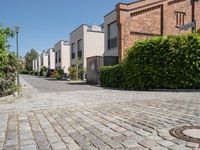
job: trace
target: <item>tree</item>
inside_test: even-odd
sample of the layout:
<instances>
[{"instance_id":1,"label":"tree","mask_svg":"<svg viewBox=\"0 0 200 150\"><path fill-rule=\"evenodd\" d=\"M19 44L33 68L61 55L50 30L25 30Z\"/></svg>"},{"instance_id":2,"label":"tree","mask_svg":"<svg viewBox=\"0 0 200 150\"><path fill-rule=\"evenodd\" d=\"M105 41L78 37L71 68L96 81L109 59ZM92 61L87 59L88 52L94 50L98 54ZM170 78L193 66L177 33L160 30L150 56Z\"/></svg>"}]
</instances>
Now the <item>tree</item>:
<instances>
[{"instance_id":1,"label":"tree","mask_svg":"<svg viewBox=\"0 0 200 150\"><path fill-rule=\"evenodd\" d=\"M28 71L32 71L32 64L33 60L38 58L39 54L38 53L35 49L31 49L31 51L26 53L28 54L25 55L25 67Z\"/></svg>"},{"instance_id":2,"label":"tree","mask_svg":"<svg viewBox=\"0 0 200 150\"><path fill-rule=\"evenodd\" d=\"M0 97L3 96L10 94L11 94L17 90L17 86L15 82L16 78L16 73L19 67L18 62L19 62L17 58L15 53L11 52L8 50L10 46L8 43L8 40L9 38L14 36L14 32L9 28L3 28L1 25L0 27Z\"/></svg>"}]
</instances>

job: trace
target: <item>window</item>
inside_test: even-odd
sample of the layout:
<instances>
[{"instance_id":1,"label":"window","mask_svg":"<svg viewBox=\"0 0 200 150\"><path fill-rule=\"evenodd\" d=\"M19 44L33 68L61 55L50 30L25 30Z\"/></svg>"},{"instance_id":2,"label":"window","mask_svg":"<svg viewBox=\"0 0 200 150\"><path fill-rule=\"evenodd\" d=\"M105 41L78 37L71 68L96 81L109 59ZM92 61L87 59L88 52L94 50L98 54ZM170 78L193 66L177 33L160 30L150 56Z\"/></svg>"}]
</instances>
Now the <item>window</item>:
<instances>
[{"instance_id":1,"label":"window","mask_svg":"<svg viewBox=\"0 0 200 150\"><path fill-rule=\"evenodd\" d=\"M56 54L55 59L56 64L58 61L57 62L58 55L56 50L55 56Z\"/></svg>"},{"instance_id":2,"label":"window","mask_svg":"<svg viewBox=\"0 0 200 150\"><path fill-rule=\"evenodd\" d=\"M72 43L71 48L71 58L74 59L75 57L75 43Z\"/></svg>"},{"instance_id":3,"label":"window","mask_svg":"<svg viewBox=\"0 0 200 150\"><path fill-rule=\"evenodd\" d=\"M77 44L78 54L78 58L80 58L81 60L82 56L82 40L80 40L82 39L78 40Z\"/></svg>"},{"instance_id":4,"label":"window","mask_svg":"<svg viewBox=\"0 0 200 150\"><path fill-rule=\"evenodd\" d=\"M59 50L58 53L58 61L61 62L61 50Z\"/></svg>"},{"instance_id":5,"label":"window","mask_svg":"<svg viewBox=\"0 0 200 150\"><path fill-rule=\"evenodd\" d=\"M50 55L48 55L48 64L50 67Z\"/></svg>"},{"instance_id":6,"label":"window","mask_svg":"<svg viewBox=\"0 0 200 150\"><path fill-rule=\"evenodd\" d=\"M175 11L176 19L176 25L177 27L182 26L185 24L185 19L186 13L184 12Z\"/></svg>"},{"instance_id":7,"label":"window","mask_svg":"<svg viewBox=\"0 0 200 150\"><path fill-rule=\"evenodd\" d=\"M108 49L117 48L117 41L118 37L117 39L118 35L117 22L114 22L108 25Z\"/></svg>"}]
</instances>

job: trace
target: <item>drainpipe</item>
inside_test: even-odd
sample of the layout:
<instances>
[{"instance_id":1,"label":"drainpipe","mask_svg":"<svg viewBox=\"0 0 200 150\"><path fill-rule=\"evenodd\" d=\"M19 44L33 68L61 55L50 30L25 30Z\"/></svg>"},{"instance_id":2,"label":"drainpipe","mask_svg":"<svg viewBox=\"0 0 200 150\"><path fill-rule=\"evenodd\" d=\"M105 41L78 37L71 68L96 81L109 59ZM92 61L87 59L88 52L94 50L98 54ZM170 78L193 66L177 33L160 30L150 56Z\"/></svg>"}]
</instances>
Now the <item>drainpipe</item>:
<instances>
[{"instance_id":1,"label":"drainpipe","mask_svg":"<svg viewBox=\"0 0 200 150\"><path fill-rule=\"evenodd\" d=\"M197 0L191 0L192 6L192 22L195 23L195 26L193 27L192 28L192 32L195 33L196 32L196 23L195 20L196 22L195 17L195 1Z\"/></svg>"}]
</instances>

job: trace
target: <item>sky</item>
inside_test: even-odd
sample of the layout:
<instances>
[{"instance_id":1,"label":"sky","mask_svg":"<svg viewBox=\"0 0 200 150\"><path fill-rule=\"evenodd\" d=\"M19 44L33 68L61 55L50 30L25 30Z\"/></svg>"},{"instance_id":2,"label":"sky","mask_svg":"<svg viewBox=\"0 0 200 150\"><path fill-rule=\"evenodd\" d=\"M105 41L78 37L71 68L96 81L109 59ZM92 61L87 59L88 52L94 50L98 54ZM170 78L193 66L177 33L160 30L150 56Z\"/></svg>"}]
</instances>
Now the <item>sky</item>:
<instances>
[{"instance_id":1,"label":"sky","mask_svg":"<svg viewBox=\"0 0 200 150\"><path fill-rule=\"evenodd\" d=\"M120 2L125 3L135 1L133 0L1 0L0 18L0 23L3 27L7 27L14 28L15 25L20 26L19 39L19 55L23 56L29 51L33 48L41 52L48 49L53 47L55 43L61 40L69 40L69 33L82 24L98 25L103 23L103 17L108 13L114 9L116 4ZM15 38L9 40L11 45L11 50L16 51L16 42Z\"/></svg>"}]
</instances>

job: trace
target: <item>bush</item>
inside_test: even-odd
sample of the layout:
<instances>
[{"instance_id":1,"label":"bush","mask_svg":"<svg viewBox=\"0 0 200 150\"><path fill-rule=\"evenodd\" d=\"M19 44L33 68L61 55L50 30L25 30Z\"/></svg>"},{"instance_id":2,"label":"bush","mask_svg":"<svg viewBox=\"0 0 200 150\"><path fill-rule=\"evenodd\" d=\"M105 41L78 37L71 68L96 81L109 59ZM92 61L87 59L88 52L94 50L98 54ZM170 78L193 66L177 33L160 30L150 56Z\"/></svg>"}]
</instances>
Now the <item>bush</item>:
<instances>
[{"instance_id":1,"label":"bush","mask_svg":"<svg viewBox=\"0 0 200 150\"><path fill-rule=\"evenodd\" d=\"M8 95L14 93L18 88L15 81L16 81L16 73L18 69L19 71L19 62L15 54L14 53L9 51L8 49L9 47L7 42L9 37L13 37L14 34L13 33L9 28L2 28L0 25L0 97Z\"/></svg>"},{"instance_id":2,"label":"bush","mask_svg":"<svg viewBox=\"0 0 200 150\"><path fill-rule=\"evenodd\" d=\"M57 71L58 70L52 70L50 76L48 77L53 78L57 78L59 75Z\"/></svg>"},{"instance_id":3,"label":"bush","mask_svg":"<svg viewBox=\"0 0 200 150\"><path fill-rule=\"evenodd\" d=\"M27 70L22 70L21 69L20 74L29 74L29 71Z\"/></svg>"},{"instance_id":4,"label":"bush","mask_svg":"<svg viewBox=\"0 0 200 150\"><path fill-rule=\"evenodd\" d=\"M122 88L124 73L124 69L122 65L120 63L119 65L111 66L107 66L101 67L100 72L100 77L101 85L105 87L120 88Z\"/></svg>"},{"instance_id":5,"label":"bush","mask_svg":"<svg viewBox=\"0 0 200 150\"><path fill-rule=\"evenodd\" d=\"M38 76L40 72L38 71L33 72L35 73L35 76Z\"/></svg>"},{"instance_id":6,"label":"bush","mask_svg":"<svg viewBox=\"0 0 200 150\"><path fill-rule=\"evenodd\" d=\"M129 89L146 90L158 88L167 88L171 89L180 88L200 88L200 41L198 36L194 35L177 36L161 37L153 38L148 40L137 42L128 52L127 56L123 62L122 61L121 67L117 66L113 67L108 67L105 72L105 68L101 68L100 78L102 86ZM121 75L121 78L118 76ZM113 82L120 82L116 83Z\"/></svg>"},{"instance_id":7,"label":"bush","mask_svg":"<svg viewBox=\"0 0 200 150\"><path fill-rule=\"evenodd\" d=\"M77 67L70 66L68 69L69 73L69 76L71 80L78 80L77 71L78 73L77 68Z\"/></svg>"},{"instance_id":8,"label":"bush","mask_svg":"<svg viewBox=\"0 0 200 150\"><path fill-rule=\"evenodd\" d=\"M64 76L64 70L63 69L58 69L57 71L59 76L61 77L59 78L63 78Z\"/></svg>"},{"instance_id":9,"label":"bush","mask_svg":"<svg viewBox=\"0 0 200 150\"><path fill-rule=\"evenodd\" d=\"M45 76L47 73L47 67L43 66L42 66L40 70L40 76Z\"/></svg>"},{"instance_id":10,"label":"bush","mask_svg":"<svg viewBox=\"0 0 200 150\"><path fill-rule=\"evenodd\" d=\"M200 27L197 31L197 34L200 34Z\"/></svg>"}]
</instances>

